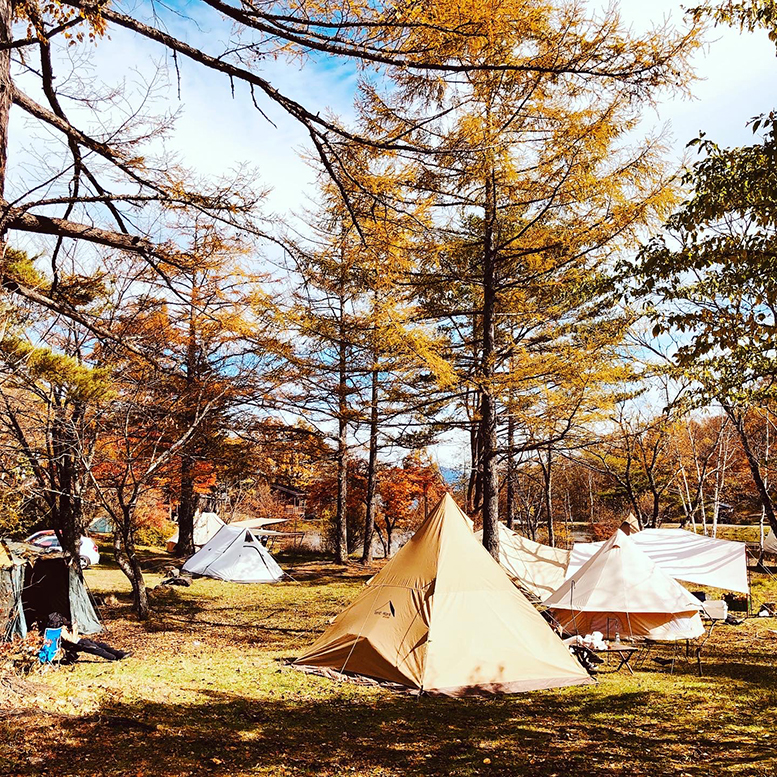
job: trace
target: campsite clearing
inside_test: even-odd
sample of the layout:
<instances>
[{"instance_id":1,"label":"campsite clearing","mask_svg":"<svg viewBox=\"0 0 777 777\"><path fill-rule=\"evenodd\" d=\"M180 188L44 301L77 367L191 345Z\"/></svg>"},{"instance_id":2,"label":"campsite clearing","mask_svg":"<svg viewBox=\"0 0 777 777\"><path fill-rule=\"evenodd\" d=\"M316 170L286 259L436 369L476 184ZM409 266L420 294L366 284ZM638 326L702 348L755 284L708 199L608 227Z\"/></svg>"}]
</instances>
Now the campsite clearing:
<instances>
[{"instance_id":1,"label":"campsite clearing","mask_svg":"<svg viewBox=\"0 0 777 777\"><path fill-rule=\"evenodd\" d=\"M13 693L0 684L0 775L218 775L383 775L536 775L541 777L598 771L610 775L772 775L777 771L772 714L777 702L777 619L751 619L739 627L718 626L705 650L705 678L684 666L672 677L655 665L633 675L605 672L597 685L488 698L423 698L301 674L283 663L300 654L375 572L355 565L345 570L326 564L279 559L298 582L245 586L198 578L190 588L158 589L152 596L155 612L149 624L139 624L129 616L129 587L116 569L91 569L86 576L94 592L116 594L121 606L103 609L111 644L134 651L131 659L113 664L89 659L30 678L29 693ZM777 601L777 583L756 577L758 595ZM145 564L161 568L166 559L148 555ZM160 575L148 574L149 586L158 583Z\"/></svg>"}]
</instances>

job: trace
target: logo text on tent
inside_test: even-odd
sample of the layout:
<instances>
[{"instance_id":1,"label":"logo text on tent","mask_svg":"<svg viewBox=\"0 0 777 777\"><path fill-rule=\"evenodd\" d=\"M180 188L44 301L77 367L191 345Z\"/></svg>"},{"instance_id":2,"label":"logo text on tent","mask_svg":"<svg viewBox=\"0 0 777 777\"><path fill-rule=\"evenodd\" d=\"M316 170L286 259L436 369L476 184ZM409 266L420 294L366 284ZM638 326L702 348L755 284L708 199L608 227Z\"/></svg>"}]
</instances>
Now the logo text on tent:
<instances>
[{"instance_id":1,"label":"logo text on tent","mask_svg":"<svg viewBox=\"0 0 777 777\"><path fill-rule=\"evenodd\" d=\"M389 600L387 605L388 609L384 605L375 610L374 613L376 615L384 618L395 617L395 609L393 603Z\"/></svg>"}]
</instances>

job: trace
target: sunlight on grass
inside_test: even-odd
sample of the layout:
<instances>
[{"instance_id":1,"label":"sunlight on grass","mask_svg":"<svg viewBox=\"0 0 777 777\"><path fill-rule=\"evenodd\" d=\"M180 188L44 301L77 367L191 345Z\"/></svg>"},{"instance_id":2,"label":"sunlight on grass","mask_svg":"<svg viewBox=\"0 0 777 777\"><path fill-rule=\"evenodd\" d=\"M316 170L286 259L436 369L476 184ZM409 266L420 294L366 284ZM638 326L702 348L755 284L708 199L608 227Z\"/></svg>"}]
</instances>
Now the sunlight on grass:
<instances>
[{"instance_id":1,"label":"sunlight on grass","mask_svg":"<svg viewBox=\"0 0 777 777\"><path fill-rule=\"evenodd\" d=\"M39 754L57 775L353 775L561 775L574 772L634 775L774 775L777 765L771 744L773 710L777 702L776 619L750 619L740 627L717 626L705 650L703 678L682 662L673 676L649 660L633 676L604 671L597 686L491 698L459 700L414 697L371 686L335 682L295 671L283 662L297 655L358 592L373 571L308 562L295 564L291 571L299 582L243 586L198 578L190 588L161 588L151 592L154 614L146 625L129 616L129 588L119 571L105 567L89 570L86 577L93 592L116 595L118 603L102 609L108 630L104 640L133 652L132 658L113 664L89 659L35 678L42 686L33 705L39 712L0 719L0 774L35 774ZM777 600L776 581L756 575L753 590L760 599ZM147 576L150 588L160 580L159 573Z\"/></svg>"}]
</instances>

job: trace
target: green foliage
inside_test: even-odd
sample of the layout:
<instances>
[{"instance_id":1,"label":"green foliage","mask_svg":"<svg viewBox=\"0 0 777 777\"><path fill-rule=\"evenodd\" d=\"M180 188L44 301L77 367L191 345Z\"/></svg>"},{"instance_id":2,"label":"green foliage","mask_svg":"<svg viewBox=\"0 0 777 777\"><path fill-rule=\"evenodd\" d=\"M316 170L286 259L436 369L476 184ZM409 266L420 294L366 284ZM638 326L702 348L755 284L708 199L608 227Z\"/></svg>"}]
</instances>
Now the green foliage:
<instances>
[{"instance_id":1,"label":"green foliage","mask_svg":"<svg viewBox=\"0 0 777 777\"><path fill-rule=\"evenodd\" d=\"M176 526L172 522L165 520L153 522L147 522L137 528L135 532L135 537L136 543L140 545L164 548L169 537L173 535L176 530Z\"/></svg>"},{"instance_id":2,"label":"green foliage","mask_svg":"<svg viewBox=\"0 0 777 777\"><path fill-rule=\"evenodd\" d=\"M10 247L6 248L3 270L6 285L9 281L15 281L20 284L29 287L36 288L48 286L48 281L45 277L34 265L36 257L31 257L25 252Z\"/></svg>"},{"instance_id":3,"label":"green foliage","mask_svg":"<svg viewBox=\"0 0 777 777\"><path fill-rule=\"evenodd\" d=\"M773 115L757 120L753 127L764 132L759 142L741 148L723 149L702 136L693 142L703 156L685 176L685 184L693 187L693 194L669 220L665 232L644 247L637 262L626 266L635 275L639 296L652 298L659 303L653 314L654 335L677 330L682 338L675 357L680 370L698 380L704 395L737 401L772 392L772 382L777 373L777 159L777 136Z\"/></svg>"},{"instance_id":4,"label":"green foliage","mask_svg":"<svg viewBox=\"0 0 777 777\"><path fill-rule=\"evenodd\" d=\"M725 24L752 32L759 28L766 29L770 40L777 46L777 2L773 0L747 0L737 3L729 2L719 5L713 5L707 4L689 9L688 13L698 20L711 19L717 24Z\"/></svg>"},{"instance_id":5,"label":"green foliage","mask_svg":"<svg viewBox=\"0 0 777 777\"><path fill-rule=\"evenodd\" d=\"M111 387L108 370L86 366L78 359L43 346L37 346L19 337L8 335L0 340L0 355L8 363L12 365L34 382L40 381L66 391L71 399L86 402L110 399Z\"/></svg>"}]
</instances>

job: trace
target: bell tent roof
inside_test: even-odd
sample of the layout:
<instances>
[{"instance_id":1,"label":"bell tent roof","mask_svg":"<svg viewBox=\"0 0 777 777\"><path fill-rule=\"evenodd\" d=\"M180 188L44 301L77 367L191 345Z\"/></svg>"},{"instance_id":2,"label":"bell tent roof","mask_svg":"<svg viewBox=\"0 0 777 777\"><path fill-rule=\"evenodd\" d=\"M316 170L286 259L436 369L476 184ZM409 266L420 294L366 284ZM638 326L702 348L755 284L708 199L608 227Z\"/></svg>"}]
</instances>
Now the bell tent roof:
<instances>
[{"instance_id":1,"label":"bell tent roof","mask_svg":"<svg viewBox=\"0 0 777 777\"><path fill-rule=\"evenodd\" d=\"M618 621L616 630L632 636L647 636L657 639L678 639L698 636L703 630L698 615L701 605L695 597L661 569L639 548L634 539L617 530L586 563L564 582L544 603L560 621L565 630L580 633L604 629L608 620Z\"/></svg>"}]
</instances>

